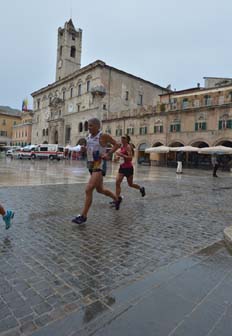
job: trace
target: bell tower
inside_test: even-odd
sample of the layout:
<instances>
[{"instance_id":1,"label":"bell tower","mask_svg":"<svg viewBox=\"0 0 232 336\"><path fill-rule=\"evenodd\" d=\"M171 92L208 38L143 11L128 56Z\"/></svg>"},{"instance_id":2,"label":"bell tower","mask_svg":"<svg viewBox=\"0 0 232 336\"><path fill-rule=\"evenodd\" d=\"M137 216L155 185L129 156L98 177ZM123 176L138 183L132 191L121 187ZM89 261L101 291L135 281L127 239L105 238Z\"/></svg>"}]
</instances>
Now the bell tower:
<instances>
[{"instance_id":1,"label":"bell tower","mask_svg":"<svg viewBox=\"0 0 232 336\"><path fill-rule=\"evenodd\" d=\"M74 25L71 19L65 23L64 28L59 27L58 32L57 54L56 73L56 81L57 81L67 76L75 71L80 69L81 65L81 60L82 38L82 30L80 29L76 30Z\"/></svg>"}]
</instances>

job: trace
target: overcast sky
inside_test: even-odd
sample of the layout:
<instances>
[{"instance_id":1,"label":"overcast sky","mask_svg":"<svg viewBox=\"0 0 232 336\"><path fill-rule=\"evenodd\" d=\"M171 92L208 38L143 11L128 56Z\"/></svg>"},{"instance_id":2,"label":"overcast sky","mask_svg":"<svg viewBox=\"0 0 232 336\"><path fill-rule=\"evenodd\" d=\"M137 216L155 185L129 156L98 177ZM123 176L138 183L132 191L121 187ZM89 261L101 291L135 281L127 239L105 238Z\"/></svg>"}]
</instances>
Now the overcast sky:
<instances>
[{"instance_id":1,"label":"overcast sky","mask_svg":"<svg viewBox=\"0 0 232 336\"><path fill-rule=\"evenodd\" d=\"M72 18L75 27L83 29L82 54L82 67L98 59L102 60L110 65L165 87L169 84L177 90L196 86L198 82L203 85L203 77L232 77L232 51L231 34L232 0L142 0L90 0L86 1L72 0L0 0L0 104L20 109L24 98L28 98L30 107L32 107L31 93L55 81L57 34L58 27L63 27L65 22Z\"/></svg>"}]
</instances>

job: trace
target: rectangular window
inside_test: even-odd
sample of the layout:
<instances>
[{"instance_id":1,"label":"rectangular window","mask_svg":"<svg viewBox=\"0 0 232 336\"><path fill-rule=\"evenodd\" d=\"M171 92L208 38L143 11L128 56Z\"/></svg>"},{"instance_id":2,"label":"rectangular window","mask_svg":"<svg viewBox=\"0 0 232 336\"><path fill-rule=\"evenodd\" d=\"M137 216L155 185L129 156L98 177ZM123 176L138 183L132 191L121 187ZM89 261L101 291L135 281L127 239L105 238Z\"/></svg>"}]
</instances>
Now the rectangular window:
<instances>
[{"instance_id":1,"label":"rectangular window","mask_svg":"<svg viewBox=\"0 0 232 336\"><path fill-rule=\"evenodd\" d=\"M128 128L127 129L127 133L126 131L127 135L134 135L134 128L132 127Z\"/></svg>"},{"instance_id":2,"label":"rectangular window","mask_svg":"<svg viewBox=\"0 0 232 336\"><path fill-rule=\"evenodd\" d=\"M219 105L225 104L224 103L224 96L219 96Z\"/></svg>"},{"instance_id":3,"label":"rectangular window","mask_svg":"<svg viewBox=\"0 0 232 336\"><path fill-rule=\"evenodd\" d=\"M6 125L6 120L4 119L3 118L2 125Z\"/></svg>"},{"instance_id":4,"label":"rectangular window","mask_svg":"<svg viewBox=\"0 0 232 336\"><path fill-rule=\"evenodd\" d=\"M70 98L74 97L73 96L73 88L71 88L70 91Z\"/></svg>"},{"instance_id":5,"label":"rectangular window","mask_svg":"<svg viewBox=\"0 0 232 336\"><path fill-rule=\"evenodd\" d=\"M138 100L137 104L141 106L142 104L143 106L143 95L141 94L138 95Z\"/></svg>"},{"instance_id":6,"label":"rectangular window","mask_svg":"<svg viewBox=\"0 0 232 336\"><path fill-rule=\"evenodd\" d=\"M40 109L40 99L37 99L37 109Z\"/></svg>"},{"instance_id":7,"label":"rectangular window","mask_svg":"<svg viewBox=\"0 0 232 336\"><path fill-rule=\"evenodd\" d=\"M209 96L205 96L204 98L205 106L211 106L212 102L212 98Z\"/></svg>"},{"instance_id":8,"label":"rectangular window","mask_svg":"<svg viewBox=\"0 0 232 336\"><path fill-rule=\"evenodd\" d=\"M195 131L207 130L206 129L206 122L196 122L195 125Z\"/></svg>"},{"instance_id":9,"label":"rectangular window","mask_svg":"<svg viewBox=\"0 0 232 336\"><path fill-rule=\"evenodd\" d=\"M122 134L122 129L116 129L116 136L121 136Z\"/></svg>"},{"instance_id":10,"label":"rectangular window","mask_svg":"<svg viewBox=\"0 0 232 336\"><path fill-rule=\"evenodd\" d=\"M154 126L154 133L163 133L163 125L156 125L158 126Z\"/></svg>"},{"instance_id":11,"label":"rectangular window","mask_svg":"<svg viewBox=\"0 0 232 336\"><path fill-rule=\"evenodd\" d=\"M182 103L182 108L184 109L188 108L188 100L186 99L184 99Z\"/></svg>"},{"instance_id":12,"label":"rectangular window","mask_svg":"<svg viewBox=\"0 0 232 336\"><path fill-rule=\"evenodd\" d=\"M77 112L80 112L80 104L77 104Z\"/></svg>"},{"instance_id":13,"label":"rectangular window","mask_svg":"<svg viewBox=\"0 0 232 336\"><path fill-rule=\"evenodd\" d=\"M218 127L219 130L224 129L231 129L232 127L232 120L228 120L222 119L224 120L219 120Z\"/></svg>"},{"instance_id":14,"label":"rectangular window","mask_svg":"<svg viewBox=\"0 0 232 336\"><path fill-rule=\"evenodd\" d=\"M82 95L81 94L81 84L79 84L78 87L78 96Z\"/></svg>"},{"instance_id":15,"label":"rectangular window","mask_svg":"<svg viewBox=\"0 0 232 336\"><path fill-rule=\"evenodd\" d=\"M70 127L66 127L65 137L65 141L66 143L70 141L71 135L71 128Z\"/></svg>"},{"instance_id":16,"label":"rectangular window","mask_svg":"<svg viewBox=\"0 0 232 336\"><path fill-rule=\"evenodd\" d=\"M180 132L181 129L181 125L179 124L173 124L171 125L170 126L170 132Z\"/></svg>"},{"instance_id":17,"label":"rectangular window","mask_svg":"<svg viewBox=\"0 0 232 336\"><path fill-rule=\"evenodd\" d=\"M65 100L65 91L63 91L63 100Z\"/></svg>"},{"instance_id":18,"label":"rectangular window","mask_svg":"<svg viewBox=\"0 0 232 336\"><path fill-rule=\"evenodd\" d=\"M129 91L126 91L125 94L125 100L128 101L129 99Z\"/></svg>"},{"instance_id":19,"label":"rectangular window","mask_svg":"<svg viewBox=\"0 0 232 336\"><path fill-rule=\"evenodd\" d=\"M91 91L90 90L90 81L88 80L86 84L87 88L87 92Z\"/></svg>"},{"instance_id":20,"label":"rectangular window","mask_svg":"<svg viewBox=\"0 0 232 336\"><path fill-rule=\"evenodd\" d=\"M140 135L144 135L147 134L147 128L145 125L144 127L140 127Z\"/></svg>"}]
</instances>

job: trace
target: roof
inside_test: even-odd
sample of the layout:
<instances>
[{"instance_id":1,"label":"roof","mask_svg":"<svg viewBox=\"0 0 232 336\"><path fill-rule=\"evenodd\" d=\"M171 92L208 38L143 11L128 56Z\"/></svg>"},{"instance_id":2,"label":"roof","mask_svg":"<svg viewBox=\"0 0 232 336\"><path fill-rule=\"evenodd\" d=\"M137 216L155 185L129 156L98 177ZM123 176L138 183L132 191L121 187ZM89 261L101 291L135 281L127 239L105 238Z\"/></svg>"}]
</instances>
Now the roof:
<instances>
[{"instance_id":1,"label":"roof","mask_svg":"<svg viewBox=\"0 0 232 336\"><path fill-rule=\"evenodd\" d=\"M109 69L125 75L132 78L142 81L145 83L149 84L159 89L163 90L167 92L171 91L166 88L160 86L149 81L143 79L134 75L106 64L103 60L97 60L92 63L88 64L87 66L83 67L69 75L47 86L36 91L31 94L32 96L33 97L46 91L51 88L54 88L78 76L90 71L91 70L97 67L100 67Z\"/></svg>"},{"instance_id":2,"label":"roof","mask_svg":"<svg viewBox=\"0 0 232 336\"><path fill-rule=\"evenodd\" d=\"M16 117L21 117L22 113L20 110L11 108L12 107L6 106L0 106L0 114L3 114Z\"/></svg>"},{"instance_id":3,"label":"roof","mask_svg":"<svg viewBox=\"0 0 232 336\"><path fill-rule=\"evenodd\" d=\"M231 80L232 80L232 78L228 77L211 77L205 76L207 77L203 77L203 79L219 79L226 80L224 79Z\"/></svg>"}]
</instances>

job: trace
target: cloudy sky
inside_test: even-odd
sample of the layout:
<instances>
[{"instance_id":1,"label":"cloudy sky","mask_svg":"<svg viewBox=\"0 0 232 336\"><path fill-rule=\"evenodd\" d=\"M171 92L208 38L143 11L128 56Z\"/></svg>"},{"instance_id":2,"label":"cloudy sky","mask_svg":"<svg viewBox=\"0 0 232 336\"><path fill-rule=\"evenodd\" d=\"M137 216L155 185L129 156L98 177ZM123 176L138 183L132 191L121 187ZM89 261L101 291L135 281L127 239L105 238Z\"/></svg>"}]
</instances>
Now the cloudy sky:
<instances>
[{"instance_id":1,"label":"cloudy sky","mask_svg":"<svg viewBox=\"0 0 232 336\"><path fill-rule=\"evenodd\" d=\"M110 65L165 87L171 83L172 89L181 89L196 86L198 82L203 85L203 76L232 77L232 72L231 68L232 60L231 26L232 0L142 0L90 0L86 1L74 0L0 0L0 105L9 106L20 109L24 98L28 98L32 108L32 101L30 93L55 81L57 34L57 29L72 17L75 27L83 29L82 60L82 67L98 59L102 60Z\"/></svg>"}]
</instances>

